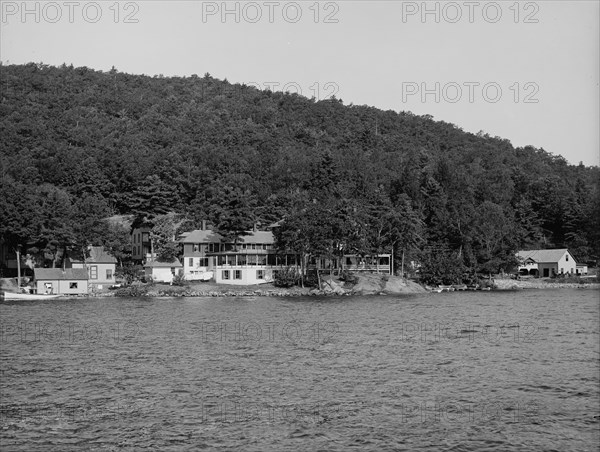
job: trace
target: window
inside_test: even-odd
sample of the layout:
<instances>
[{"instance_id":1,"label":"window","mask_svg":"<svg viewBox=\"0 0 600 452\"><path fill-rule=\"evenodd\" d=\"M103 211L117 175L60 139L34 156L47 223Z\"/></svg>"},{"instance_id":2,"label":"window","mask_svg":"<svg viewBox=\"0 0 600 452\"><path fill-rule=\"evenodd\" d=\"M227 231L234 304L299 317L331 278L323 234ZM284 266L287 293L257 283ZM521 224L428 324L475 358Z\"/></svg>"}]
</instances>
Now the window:
<instances>
[{"instance_id":1,"label":"window","mask_svg":"<svg viewBox=\"0 0 600 452\"><path fill-rule=\"evenodd\" d=\"M258 265L266 265L267 257L266 255L258 255L257 257Z\"/></svg>"},{"instance_id":2,"label":"window","mask_svg":"<svg viewBox=\"0 0 600 452\"><path fill-rule=\"evenodd\" d=\"M229 280L230 278L230 271L228 270L223 270L222 273L222 279L225 280Z\"/></svg>"},{"instance_id":3,"label":"window","mask_svg":"<svg viewBox=\"0 0 600 452\"><path fill-rule=\"evenodd\" d=\"M89 271L90 275L90 279L98 279L98 268L95 264L94 266L90 266Z\"/></svg>"},{"instance_id":4,"label":"window","mask_svg":"<svg viewBox=\"0 0 600 452\"><path fill-rule=\"evenodd\" d=\"M189 258L189 266L192 267L193 267L194 261L194 259L193 258Z\"/></svg>"},{"instance_id":5,"label":"window","mask_svg":"<svg viewBox=\"0 0 600 452\"><path fill-rule=\"evenodd\" d=\"M236 265L243 266L247 265L247 255L245 254L241 254L239 255L238 256L238 264Z\"/></svg>"},{"instance_id":6,"label":"window","mask_svg":"<svg viewBox=\"0 0 600 452\"><path fill-rule=\"evenodd\" d=\"M69 289L77 289L78 287L78 283L76 282L70 282L69 285Z\"/></svg>"},{"instance_id":7,"label":"window","mask_svg":"<svg viewBox=\"0 0 600 452\"><path fill-rule=\"evenodd\" d=\"M257 279L264 279L264 270L257 270Z\"/></svg>"},{"instance_id":8,"label":"window","mask_svg":"<svg viewBox=\"0 0 600 452\"><path fill-rule=\"evenodd\" d=\"M251 249L255 250L256 248L256 244L252 244L251 247Z\"/></svg>"},{"instance_id":9,"label":"window","mask_svg":"<svg viewBox=\"0 0 600 452\"><path fill-rule=\"evenodd\" d=\"M248 255L248 265L256 265L257 263L257 256L255 255Z\"/></svg>"},{"instance_id":10,"label":"window","mask_svg":"<svg viewBox=\"0 0 600 452\"><path fill-rule=\"evenodd\" d=\"M193 244L193 252L198 252L199 250L199 244Z\"/></svg>"},{"instance_id":11,"label":"window","mask_svg":"<svg viewBox=\"0 0 600 452\"><path fill-rule=\"evenodd\" d=\"M569 260L569 256L567 253L566 258L567 263Z\"/></svg>"},{"instance_id":12,"label":"window","mask_svg":"<svg viewBox=\"0 0 600 452\"><path fill-rule=\"evenodd\" d=\"M240 270L235 270L234 273L234 279L241 280L242 278L242 271Z\"/></svg>"},{"instance_id":13,"label":"window","mask_svg":"<svg viewBox=\"0 0 600 452\"><path fill-rule=\"evenodd\" d=\"M175 268L173 267L171 267L171 273L174 277L175 275Z\"/></svg>"},{"instance_id":14,"label":"window","mask_svg":"<svg viewBox=\"0 0 600 452\"><path fill-rule=\"evenodd\" d=\"M350 266L351 264L352 266L352 258L350 257L346 257L346 265Z\"/></svg>"},{"instance_id":15,"label":"window","mask_svg":"<svg viewBox=\"0 0 600 452\"><path fill-rule=\"evenodd\" d=\"M106 279L109 280L113 278L113 273L112 269L107 269L106 272Z\"/></svg>"},{"instance_id":16,"label":"window","mask_svg":"<svg viewBox=\"0 0 600 452\"><path fill-rule=\"evenodd\" d=\"M267 244L263 244L262 247L263 250L267 250Z\"/></svg>"},{"instance_id":17,"label":"window","mask_svg":"<svg viewBox=\"0 0 600 452\"><path fill-rule=\"evenodd\" d=\"M204 257L199 259L199 266L204 267L208 267L208 257Z\"/></svg>"}]
</instances>

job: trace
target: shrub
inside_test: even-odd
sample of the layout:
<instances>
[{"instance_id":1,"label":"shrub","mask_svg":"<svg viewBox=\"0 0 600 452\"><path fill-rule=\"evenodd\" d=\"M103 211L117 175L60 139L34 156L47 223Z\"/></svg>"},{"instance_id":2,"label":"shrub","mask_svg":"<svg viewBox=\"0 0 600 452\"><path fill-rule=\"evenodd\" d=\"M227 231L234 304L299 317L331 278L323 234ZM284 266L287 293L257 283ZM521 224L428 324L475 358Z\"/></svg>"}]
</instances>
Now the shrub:
<instances>
[{"instance_id":1,"label":"shrub","mask_svg":"<svg viewBox=\"0 0 600 452\"><path fill-rule=\"evenodd\" d=\"M299 280L299 276L295 268L290 267L277 271L274 275L274 286L279 287L288 288L293 286L297 284Z\"/></svg>"},{"instance_id":2,"label":"shrub","mask_svg":"<svg viewBox=\"0 0 600 452\"><path fill-rule=\"evenodd\" d=\"M346 282L353 284L355 284L358 282L358 278L351 272L347 270L343 270L341 274L339 279Z\"/></svg>"},{"instance_id":3,"label":"shrub","mask_svg":"<svg viewBox=\"0 0 600 452\"><path fill-rule=\"evenodd\" d=\"M319 283L319 281L316 270L311 272L307 273L304 279L304 286L307 287L318 287Z\"/></svg>"},{"instance_id":4,"label":"shrub","mask_svg":"<svg viewBox=\"0 0 600 452\"><path fill-rule=\"evenodd\" d=\"M121 267L117 267L115 274L116 278L124 280L126 284L131 284L135 280L139 279L143 277L144 271L142 265L129 265Z\"/></svg>"},{"instance_id":5,"label":"shrub","mask_svg":"<svg viewBox=\"0 0 600 452\"><path fill-rule=\"evenodd\" d=\"M178 286L182 286L186 283L185 276L183 273L177 273L173 278L172 284Z\"/></svg>"}]
</instances>

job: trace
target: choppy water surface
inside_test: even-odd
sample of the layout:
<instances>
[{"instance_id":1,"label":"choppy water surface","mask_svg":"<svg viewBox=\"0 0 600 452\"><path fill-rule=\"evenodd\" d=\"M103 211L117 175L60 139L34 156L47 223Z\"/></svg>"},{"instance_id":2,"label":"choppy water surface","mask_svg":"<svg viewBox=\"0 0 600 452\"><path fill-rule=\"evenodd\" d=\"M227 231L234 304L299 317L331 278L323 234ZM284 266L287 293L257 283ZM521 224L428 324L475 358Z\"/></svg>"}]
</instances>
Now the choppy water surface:
<instances>
[{"instance_id":1,"label":"choppy water surface","mask_svg":"<svg viewBox=\"0 0 600 452\"><path fill-rule=\"evenodd\" d=\"M274 451L311 450L505 450L596 450L599 439L599 291L565 290L557 291L428 294L424 296L343 298L226 298L114 299L5 303L1 305L1 450L270 450Z\"/></svg>"}]
</instances>

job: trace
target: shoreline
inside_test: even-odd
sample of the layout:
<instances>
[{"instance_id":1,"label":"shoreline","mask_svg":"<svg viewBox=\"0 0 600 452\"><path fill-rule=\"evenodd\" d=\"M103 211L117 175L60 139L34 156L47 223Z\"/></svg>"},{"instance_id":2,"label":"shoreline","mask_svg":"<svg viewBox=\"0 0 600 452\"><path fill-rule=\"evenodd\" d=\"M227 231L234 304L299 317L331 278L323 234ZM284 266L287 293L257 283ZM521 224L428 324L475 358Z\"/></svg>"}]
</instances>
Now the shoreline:
<instances>
[{"instance_id":1,"label":"shoreline","mask_svg":"<svg viewBox=\"0 0 600 452\"><path fill-rule=\"evenodd\" d=\"M291 289L279 288L258 289L252 288L241 289L224 288L205 290L190 290L186 288L174 286L167 286L156 290L151 290L144 294L136 295L118 295L114 291L87 295L88 298L119 297L136 297L134 296L153 298L191 298L195 297L208 298L233 297L279 297L283 298L306 297L345 297L368 296L387 296L427 294L436 292L424 289L418 292L413 290L387 291L362 291L344 290L344 292L306 288L295 288ZM483 293L529 290L546 290L569 289L600 290L600 283L581 284L577 283L531 283L515 281L506 281L510 284L497 284L501 287L487 291L474 291ZM65 296L64 298L82 298Z\"/></svg>"},{"instance_id":2,"label":"shoreline","mask_svg":"<svg viewBox=\"0 0 600 452\"><path fill-rule=\"evenodd\" d=\"M174 286L165 284L129 286L121 289L77 295L62 295L54 300L92 298L110 298L114 297L129 298L191 298L195 297L208 298L237 297L276 297L285 298L308 297L345 297L368 296L400 296L436 293L410 280L403 280L397 277L386 279L378 277L365 278L360 284L344 287L343 283L332 280L324 280L322 289L294 287L290 288L278 288L270 284L259 286L232 286L196 284L181 286ZM569 289L600 290L600 283L559 283L523 281L508 279L498 279L494 281L496 288L489 291L475 291L479 292L499 292L529 290L546 290Z\"/></svg>"}]
</instances>

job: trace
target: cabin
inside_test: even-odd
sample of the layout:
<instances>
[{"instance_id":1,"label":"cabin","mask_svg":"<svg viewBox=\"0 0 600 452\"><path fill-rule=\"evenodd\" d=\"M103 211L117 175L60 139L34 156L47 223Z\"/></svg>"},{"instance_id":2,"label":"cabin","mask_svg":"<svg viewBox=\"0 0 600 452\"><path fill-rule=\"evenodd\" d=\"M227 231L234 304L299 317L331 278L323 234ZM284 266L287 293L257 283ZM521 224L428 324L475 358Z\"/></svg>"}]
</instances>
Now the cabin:
<instances>
[{"instance_id":1,"label":"cabin","mask_svg":"<svg viewBox=\"0 0 600 452\"><path fill-rule=\"evenodd\" d=\"M155 260L148 260L144 266L145 276L157 282L172 283L176 275L180 274L182 271L182 265L178 259L172 260L174 261L166 262Z\"/></svg>"},{"instance_id":2,"label":"cabin","mask_svg":"<svg viewBox=\"0 0 600 452\"><path fill-rule=\"evenodd\" d=\"M115 276L117 259L107 253L103 246L91 246L88 248L89 256L85 261L77 260L71 260L67 262L66 266L73 268L86 269L89 277L89 288L92 290L102 290L116 283Z\"/></svg>"},{"instance_id":3,"label":"cabin","mask_svg":"<svg viewBox=\"0 0 600 452\"><path fill-rule=\"evenodd\" d=\"M82 268L68 268L64 269L58 268L34 268L34 283L38 294L84 295L88 293L88 280L89 278L87 270Z\"/></svg>"},{"instance_id":4,"label":"cabin","mask_svg":"<svg viewBox=\"0 0 600 452\"><path fill-rule=\"evenodd\" d=\"M520 263L518 270L519 275L523 276L546 277L551 277L568 274L577 274L577 264L570 252L566 249L548 249L546 250L525 250L517 252L517 257Z\"/></svg>"}]
</instances>

